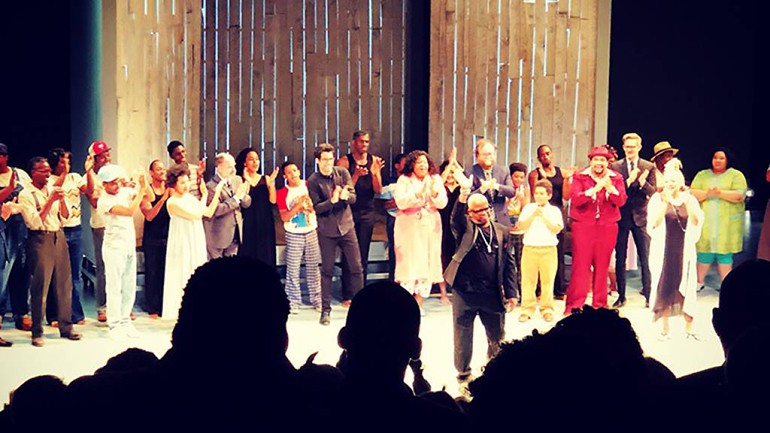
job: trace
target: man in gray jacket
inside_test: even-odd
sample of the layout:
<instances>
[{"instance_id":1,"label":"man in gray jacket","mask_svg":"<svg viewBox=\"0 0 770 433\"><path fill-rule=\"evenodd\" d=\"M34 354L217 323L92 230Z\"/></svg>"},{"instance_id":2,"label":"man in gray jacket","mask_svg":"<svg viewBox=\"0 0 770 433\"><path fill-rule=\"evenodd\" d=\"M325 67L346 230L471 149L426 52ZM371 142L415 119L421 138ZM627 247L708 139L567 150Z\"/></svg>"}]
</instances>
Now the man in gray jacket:
<instances>
[{"instance_id":1,"label":"man in gray jacket","mask_svg":"<svg viewBox=\"0 0 770 433\"><path fill-rule=\"evenodd\" d=\"M206 238L208 260L225 256L233 256L237 254L239 246L242 242L243 226L241 208L248 208L251 204L251 197L248 193L248 184L235 174L235 160L229 153L221 153L216 156L216 174L207 182L208 196L210 201L215 195L214 191L221 180L225 180L226 184L219 197L219 202L212 218L204 218L204 226Z\"/></svg>"}]
</instances>

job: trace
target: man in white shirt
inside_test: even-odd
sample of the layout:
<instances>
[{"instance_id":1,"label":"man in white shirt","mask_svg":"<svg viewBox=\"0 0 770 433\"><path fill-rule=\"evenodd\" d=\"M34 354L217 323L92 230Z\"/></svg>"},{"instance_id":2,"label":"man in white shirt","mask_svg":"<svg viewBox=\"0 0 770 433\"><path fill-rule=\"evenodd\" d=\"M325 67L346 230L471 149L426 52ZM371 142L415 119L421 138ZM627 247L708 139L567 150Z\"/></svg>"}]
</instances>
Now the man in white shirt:
<instances>
[{"instance_id":1,"label":"man in white shirt","mask_svg":"<svg viewBox=\"0 0 770 433\"><path fill-rule=\"evenodd\" d=\"M101 168L98 176L103 185L104 192L98 201L97 210L105 224L104 240L101 248L105 266L107 319L112 338L129 337L136 338L140 335L131 323L130 316L134 304L136 291L136 238L133 217L141 202L147 183L143 174L138 180L139 192L131 188L121 186L125 172L117 165L109 164Z\"/></svg>"},{"instance_id":2,"label":"man in white shirt","mask_svg":"<svg viewBox=\"0 0 770 433\"><path fill-rule=\"evenodd\" d=\"M537 303L536 291L538 276L541 284L540 311L544 321L550 322L554 320L553 312L554 294L554 279L558 265L557 256L558 234L563 228L563 220L561 210L548 202L552 196L553 186L546 178L535 182L535 189L533 194L535 202L527 204L522 210L518 222L518 228L524 231L521 264L522 298L522 307L519 321L524 322L530 319L534 314Z\"/></svg>"},{"instance_id":3,"label":"man in white shirt","mask_svg":"<svg viewBox=\"0 0 770 433\"><path fill-rule=\"evenodd\" d=\"M72 288L70 262L65 235L62 229L62 224L69 216L62 188L48 186L48 179L52 170L44 157L33 157L29 166L32 182L30 188L24 189L19 196L19 207L29 231L26 248L30 278L29 291L31 296L32 318L32 345L38 347L44 346L42 321L48 289L51 284L57 295L59 328L61 337L73 340L80 340L82 335L75 331L71 319L71 302Z\"/></svg>"}]
</instances>

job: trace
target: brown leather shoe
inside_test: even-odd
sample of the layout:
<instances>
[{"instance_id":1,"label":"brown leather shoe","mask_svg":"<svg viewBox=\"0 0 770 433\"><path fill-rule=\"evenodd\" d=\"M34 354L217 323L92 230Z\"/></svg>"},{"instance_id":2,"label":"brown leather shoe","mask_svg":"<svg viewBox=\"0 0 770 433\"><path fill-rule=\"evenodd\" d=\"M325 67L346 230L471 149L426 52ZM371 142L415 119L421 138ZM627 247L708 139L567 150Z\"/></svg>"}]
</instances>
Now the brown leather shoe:
<instances>
[{"instance_id":1,"label":"brown leather shoe","mask_svg":"<svg viewBox=\"0 0 770 433\"><path fill-rule=\"evenodd\" d=\"M78 333L78 332L73 330L66 334L61 334L61 338L64 338L75 341L79 340L82 338L82 334Z\"/></svg>"},{"instance_id":2,"label":"brown leather shoe","mask_svg":"<svg viewBox=\"0 0 770 433\"><path fill-rule=\"evenodd\" d=\"M31 331L32 325L32 321L30 316L26 315L25 315L21 317L17 317L15 320L15 325L16 329L24 331Z\"/></svg>"},{"instance_id":3,"label":"brown leather shoe","mask_svg":"<svg viewBox=\"0 0 770 433\"><path fill-rule=\"evenodd\" d=\"M42 336L40 337L32 337L31 344L36 347L43 347L44 345L44 340Z\"/></svg>"}]
</instances>

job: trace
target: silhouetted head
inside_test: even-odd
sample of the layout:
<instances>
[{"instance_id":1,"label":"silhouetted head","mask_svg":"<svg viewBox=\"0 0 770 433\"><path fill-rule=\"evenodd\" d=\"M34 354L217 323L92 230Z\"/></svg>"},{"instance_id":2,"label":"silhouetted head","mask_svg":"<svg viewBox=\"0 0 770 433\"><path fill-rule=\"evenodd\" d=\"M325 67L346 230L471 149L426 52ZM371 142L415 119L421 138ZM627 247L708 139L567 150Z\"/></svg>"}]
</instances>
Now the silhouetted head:
<instances>
[{"instance_id":1,"label":"silhouetted head","mask_svg":"<svg viewBox=\"0 0 770 433\"><path fill-rule=\"evenodd\" d=\"M286 326L289 310L289 303L279 276L273 267L254 259L240 256L214 259L199 267L190 278L185 288L178 321L173 331L173 350L182 356L200 356L216 359L218 363L268 363L284 359L288 341ZM214 323L212 314L225 314L226 322ZM255 314L246 314L240 310L246 307L255 308ZM246 344L252 356L243 356ZM226 313L235 310L237 314Z\"/></svg>"},{"instance_id":2,"label":"silhouetted head","mask_svg":"<svg viewBox=\"0 0 770 433\"><path fill-rule=\"evenodd\" d=\"M770 274L770 262L760 259L754 259L743 263L731 270L722 282L719 294L719 306L713 309L712 324L721 341L725 354L728 358L730 348L740 334L753 326L770 323L770 317L765 310L770 303L770 292L767 288L765 277Z\"/></svg>"},{"instance_id":3,"label":"silhouetted head","mask_svg":"<svg viewBox=\"0 0 770 433\"><path fill-rule=\"evenodd\" d=\"M158 357L153 353L143 349L137 348L130 348L110 358L105 365L97 370L95 374L110 373L123 373L145 369L151 367L157 363Z\"/></svg>"},{"instance_id":4,"label":"silhouetted head","mask_svg":"<svg viewBox=\"0 0 770 433\"><path fill-rule=\"evenodd\" d=\"M63 414L63 398L66 387L61 378L51 375L41 375L27 380L12 392L9 409L12 424L20 431L26 430L29 426L30 422L34 422L34 430L54 429L62 420ZM41 417L41 411L45 411L45 415Z\"/></svg>"},{"instance_id":5,"label":"silhouetted head","mask_svg":"<svg viewBox=\"0 0 770 433\"><path fill-rule=\"evenodd\" d=\"M396 283L388 281L382 281L367 286L355 295L347 316L346 325L339 331L338 344L348 353L345 365L346 374L362 374L365 370L376 375L380 371L382 375L390 376L398 369L402 378L409 359L416 359L420 357L422 343L419 337L420 317L419 307L412 296Z\"/></svg>"}]
</instances>

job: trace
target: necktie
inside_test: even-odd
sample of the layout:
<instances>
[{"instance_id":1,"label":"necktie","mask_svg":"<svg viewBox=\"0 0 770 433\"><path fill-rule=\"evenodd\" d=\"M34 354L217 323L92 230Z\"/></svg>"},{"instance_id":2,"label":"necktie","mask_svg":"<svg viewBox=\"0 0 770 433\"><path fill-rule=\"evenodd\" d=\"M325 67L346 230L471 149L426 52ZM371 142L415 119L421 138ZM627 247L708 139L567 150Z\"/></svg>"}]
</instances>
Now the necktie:
<instances>
[{"instance_id":1,"label":"necktie","mask_svg":"<svg viewBox=\"0 0 770 433\"><path fill-rule=\"evenodd\" d=\"M633 171L635 168L635 163L634 161L630 161L630 171Z\"/></svg>"}]
</instances>

